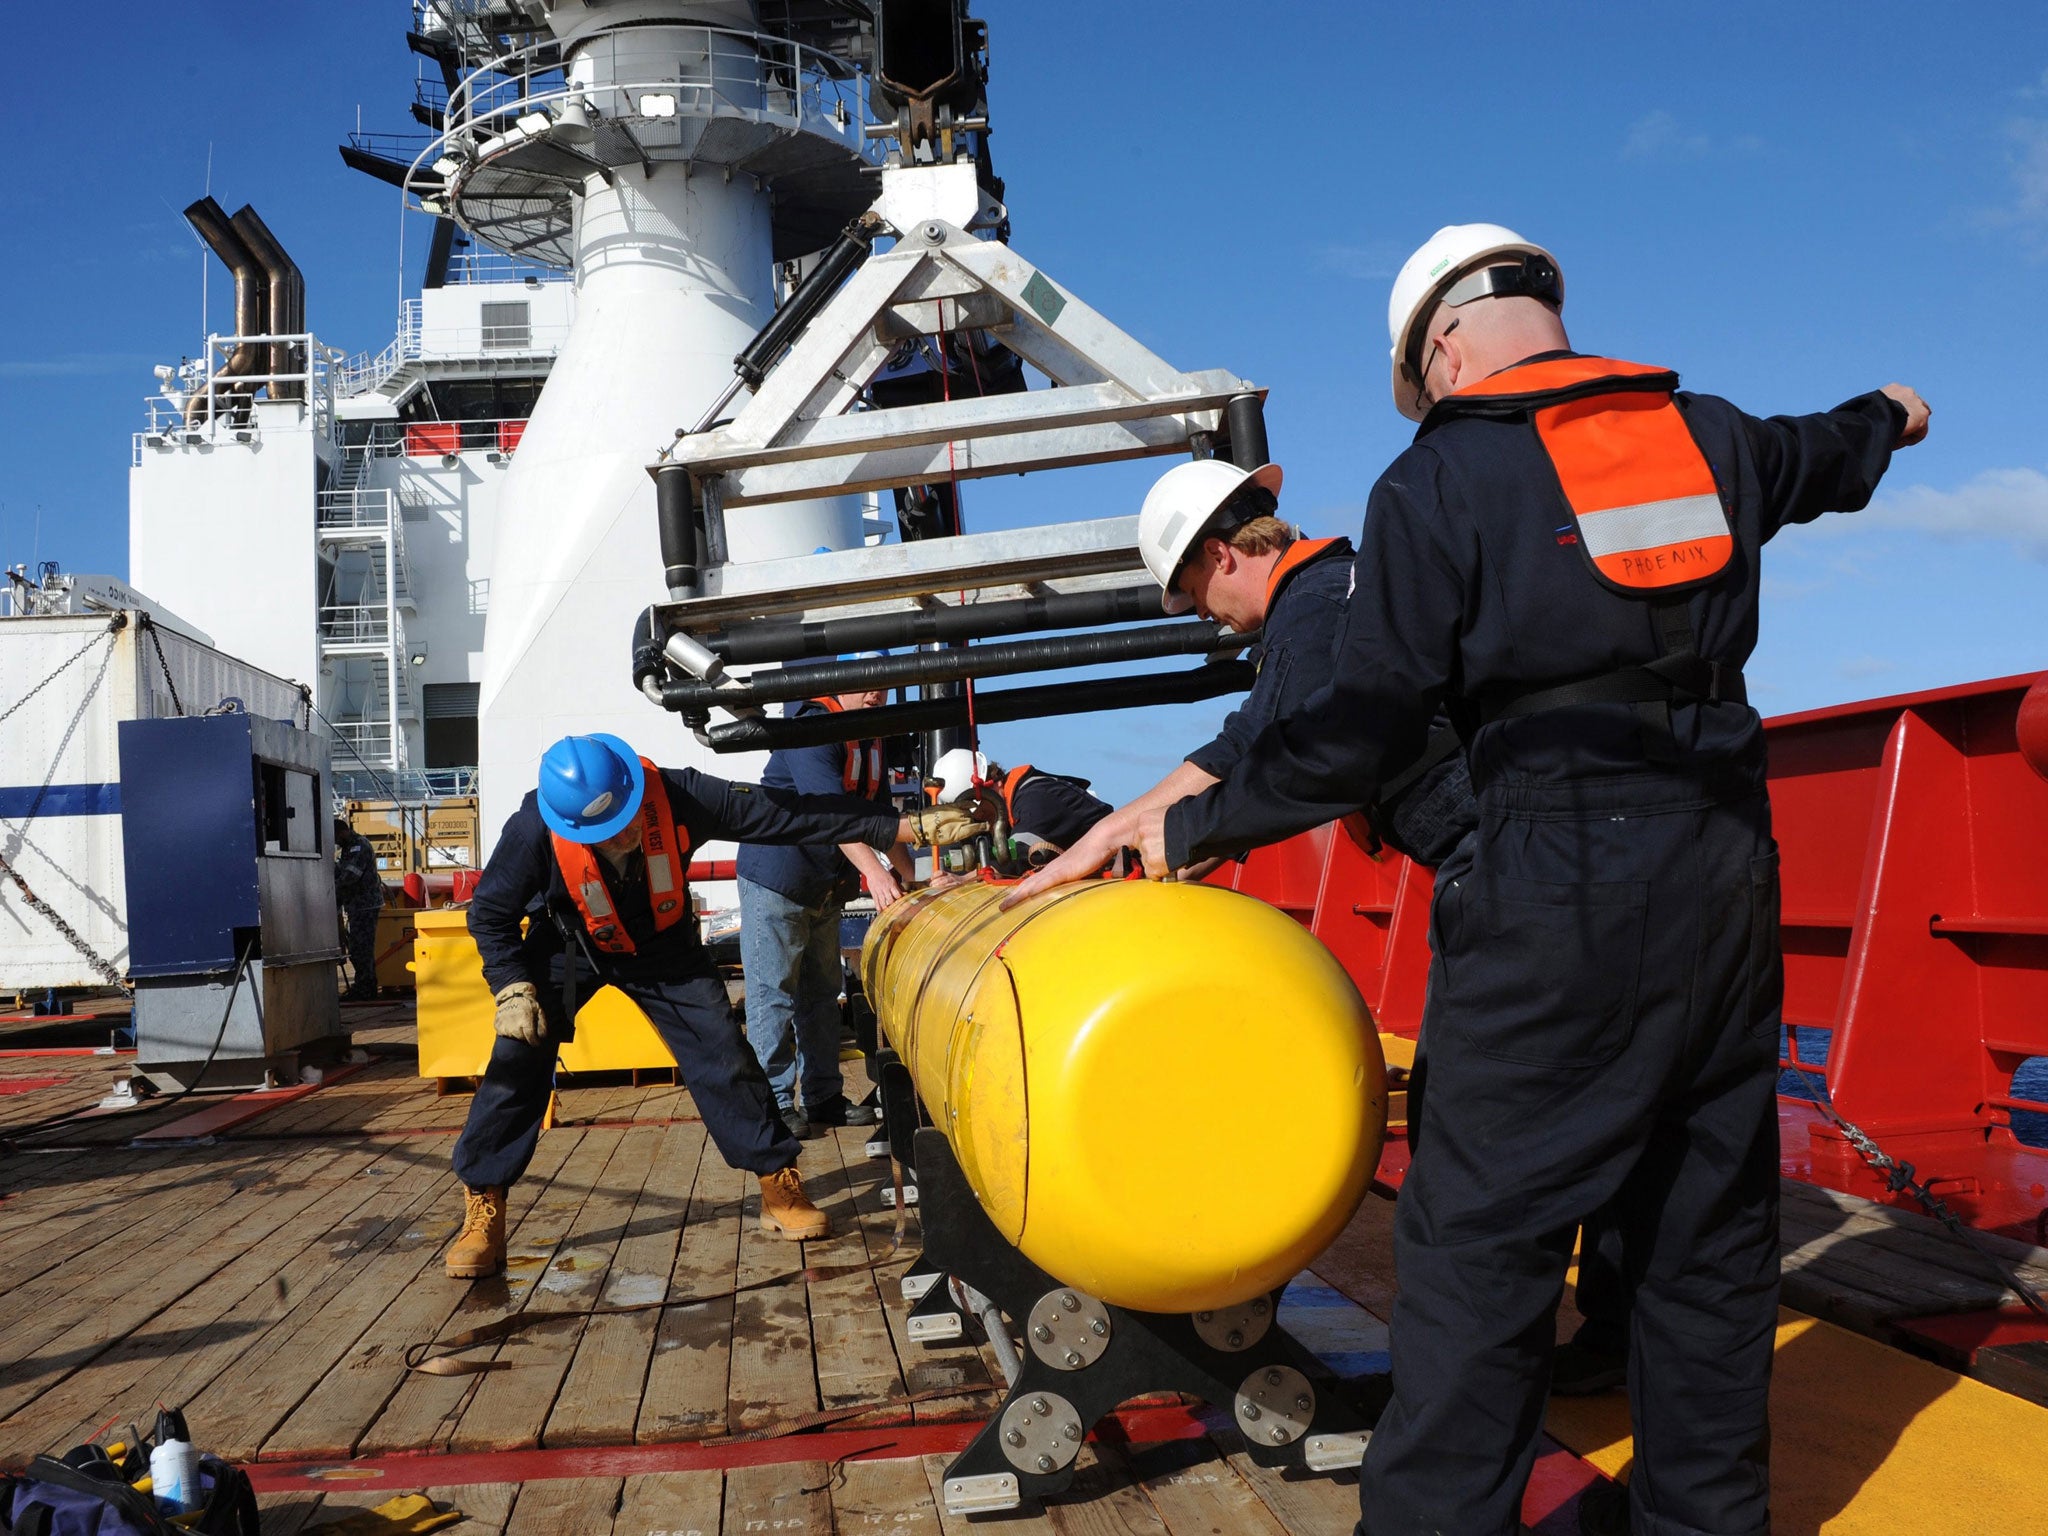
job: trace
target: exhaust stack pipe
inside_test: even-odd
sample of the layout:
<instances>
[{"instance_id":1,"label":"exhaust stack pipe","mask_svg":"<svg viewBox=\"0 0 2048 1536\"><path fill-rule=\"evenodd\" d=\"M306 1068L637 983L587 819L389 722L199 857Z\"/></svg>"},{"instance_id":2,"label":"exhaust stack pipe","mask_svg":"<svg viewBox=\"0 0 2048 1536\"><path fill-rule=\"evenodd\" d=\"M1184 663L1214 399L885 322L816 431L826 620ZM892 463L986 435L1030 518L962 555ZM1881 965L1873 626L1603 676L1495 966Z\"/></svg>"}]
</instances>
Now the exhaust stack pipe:
<instances>
[{"instance_id":1,"label":"exhaust stack pipe","mask_svg":"<svg viewBox=\"0 0 2048 1536\"><path fill-rule=\"evenodd\" d=\"M268 295L266 329L272 336L297 334L305 331L304 279L301 272L251 205L246 205L233 216L230 224L265 275ZM268 372L274 377L267 389L269 399L303 399L303 388L299 383L281 382L274 376L304 372L305 364L301 345L276 340L269 344Z\"/></svg>"},{"instance_id":2,"label":"exhaust stack pipe","mask_svg":"<svg viewBox=\"0 0 2048 1536\"><path fill-rule=\"evenodd\" d=\"M187 221L230 270L235 279L235 324L237 336L263 335L268 321L269 285L264 271L217 202L209 195L188 206L183 212ZM258 372L264 360L260 346L244 340L238 344L217 374L216 379L251 375ZM209 405L203 392L188 407L188 419L196 423L205 421ZM253 394L253 388L244 388L215 392L245 406Z\"/></svg>"}]
</instances>

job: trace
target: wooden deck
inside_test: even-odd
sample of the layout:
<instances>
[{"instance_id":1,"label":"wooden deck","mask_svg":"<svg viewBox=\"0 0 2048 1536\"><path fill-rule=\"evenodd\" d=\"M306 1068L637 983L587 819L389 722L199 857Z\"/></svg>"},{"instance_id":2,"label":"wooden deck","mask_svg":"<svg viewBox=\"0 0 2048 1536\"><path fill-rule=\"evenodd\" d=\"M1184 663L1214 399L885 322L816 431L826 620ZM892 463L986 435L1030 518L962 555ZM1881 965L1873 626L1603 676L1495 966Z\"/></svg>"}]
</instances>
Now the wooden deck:
<instances>
[{"instance_id":1,"label":"wooden deck","mask_svg":"<svg viewBox=\"0 0 2048 1536\"><path fill-rule=\"evenodd\" d=\"M397 1007L350 1013L367 1065L289 1103L249 1102L225 1114L214 1097L68 1124L54 1149L0 1156L0 1465L12 1466L180 1403L205 1447L255 1466L270 1531L290 1532L416 1488L465 1511L464 1532L785 1533L971 1529L938 1509L932 1489L956 1442L996 1404L999 1373L984 1349L912 1345L897 1279L914 1254L893 1249L895 1217L882 1203L888 1165L866 1158L857 1130L807 1144L801 1170L836 1234L800 1250L756 1231L754 1180L725 1168L676 1087L612 1082L565 1089L562 1115L511 1201L508 1275L472 1285L446 1279L438 1259L461 1214L448 1152L469 1104L414 1076L409 1015ZM1156 1414L1088 1449L1072 1495L996 1523L1011 1533L1343 1533L1357 1516L1353 1476L1284 1478L1250 1465L1233 1433L1187 1415ZM1881 1336L1921 1314L1982 1311L2003 1290L1911 1219L1796 1192L1787 1201L1788 1301ZM1315 1350L1354 1362L1379 1349L1393 1289L1387 1201L1373 1198L1315 1268L1337 1306L1319 1317ZM0 1054L0 1133L95 1103L128 1069L118 1056ZM453 1377L407 1371L405 1348L515 1314L697 1295L716 1298L678 1309L551 1324L468 1354L497 1368ZM1574 1495L1593 1472L1553 1446L1526 1512L1547 1536L1576 1530ZM1915 1348L1981 1374L2024 1394L2028 1344L1966 1346L1914 1333ZM104 1025L0 1028L0 1049L104 1038Z\"/></svg>"}]
</instances>

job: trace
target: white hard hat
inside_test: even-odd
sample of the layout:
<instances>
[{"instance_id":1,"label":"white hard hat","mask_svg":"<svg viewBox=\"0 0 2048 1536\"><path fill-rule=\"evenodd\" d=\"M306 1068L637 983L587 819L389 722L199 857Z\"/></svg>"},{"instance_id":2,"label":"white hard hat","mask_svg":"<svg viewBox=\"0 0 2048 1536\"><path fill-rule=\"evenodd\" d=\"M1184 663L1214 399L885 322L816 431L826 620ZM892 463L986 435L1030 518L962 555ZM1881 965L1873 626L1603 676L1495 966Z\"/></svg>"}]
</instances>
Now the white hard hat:
<instances>
[{"instance_id":1,"label":"white hard hat","mask_svg":"<svg viewBox=\"0 0 2048 1536\"><path fill-rule=\"evenodd\" d=\"M1182 463L1167 471L1148 492L1139 515L1138 544L1144 563L1163 589L1163 608L1168 613L1184 613L1193 606L1192 599L1172 588L1175 575L1220 508L1247 483L1278 496L1284 475L1279 465L1269 463L1249 472L1227 461L1212 458Z\"/></svg>"},{"instance_id":2,"label":"white hard hat","mask_svg":"<svg viewBox=\"0 0 2048 1536\"><path fill-rule=\"evenodd\" d=\"M1442 227L1405 262L1394 282L1389 303L1391 386L1395 405L1404 417L1420 422L1426 413L1421 401L1421 367L1410 365L1410 355L1439 303L1459 304L1494 294L1528 294L1563 301L1563 279L1552 254L1501 225L1474 223ZM1453 295L1454 285L1492 258L1507 256L1537 258L1535 263L1496 263L1509 272L1521 270L1525 277L1472 285L1472 291Z\"/></svg>"},{"instance_id":3,"label":"white hard hat","mask_svg":"<svg viewBox=\"0 0 2048 1536\"><path fill-rule=\"evenodd\" d=\"M986 776L989 764L985 755L966 748L954 748L943 754L934 766L933 777L940 782L940 804L955 804Z\"/></svg>"}]
</instances>

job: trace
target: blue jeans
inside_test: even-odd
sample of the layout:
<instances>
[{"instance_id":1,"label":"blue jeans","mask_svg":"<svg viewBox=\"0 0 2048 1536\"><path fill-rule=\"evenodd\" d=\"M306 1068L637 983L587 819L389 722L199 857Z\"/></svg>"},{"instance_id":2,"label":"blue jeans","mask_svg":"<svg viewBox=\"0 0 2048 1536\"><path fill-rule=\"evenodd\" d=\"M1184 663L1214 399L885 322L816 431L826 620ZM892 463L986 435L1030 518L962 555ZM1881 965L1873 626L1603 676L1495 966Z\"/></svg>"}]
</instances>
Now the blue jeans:
<instances>
[{"instance_id":1,"label":"blue jeans","mask_svg":"<svg viewBox=\"0 0 2048 1536\"><path fill-rule=\"evenodd\" d=\"M830 899L813 907L803 905L771 889L740 878L741 951L745 982L746 1033L782 1109L790 1109L800 1096L806 1109L821 1105L844 1091L839 1059L841 1014L840 901Z\"/></svg>"}]
</instances>

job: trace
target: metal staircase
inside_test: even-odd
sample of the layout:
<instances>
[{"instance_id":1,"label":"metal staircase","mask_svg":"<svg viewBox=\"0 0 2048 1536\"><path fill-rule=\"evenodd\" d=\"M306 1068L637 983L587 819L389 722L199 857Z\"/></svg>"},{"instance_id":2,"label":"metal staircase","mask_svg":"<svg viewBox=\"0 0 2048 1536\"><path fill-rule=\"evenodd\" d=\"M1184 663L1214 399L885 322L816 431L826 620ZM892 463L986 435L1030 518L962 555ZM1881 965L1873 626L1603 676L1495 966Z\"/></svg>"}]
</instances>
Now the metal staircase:
<instances>
[{"instance_id":1,"label":"metal staircase","mask_svg":"<svg viewBox=\"0 0 2048 1536\"><path fill-rule=\"evenodd\" d=\"M363 487L368 461L359 453L344 456L334 487L319 496L316 535L335 566L318 615L325 713L341 739L335 767L402 773L408 762L405 727L420 720L405 631L405 617L415 611L401 515L394 490Z\"/></svg>"}]
</instances>

